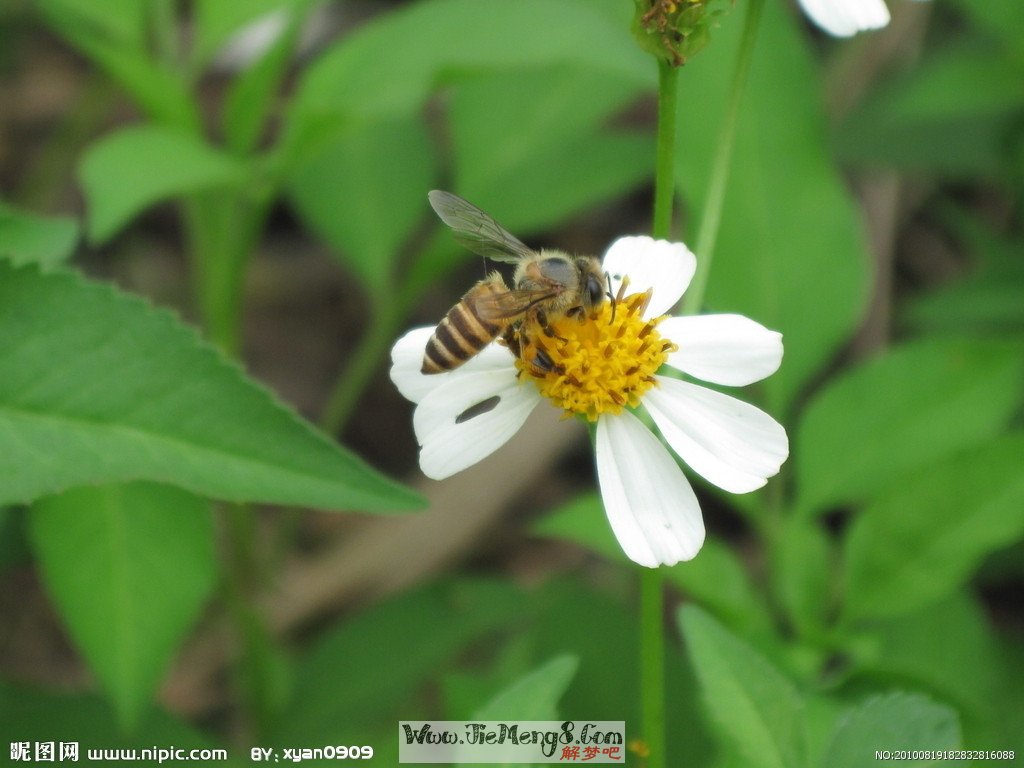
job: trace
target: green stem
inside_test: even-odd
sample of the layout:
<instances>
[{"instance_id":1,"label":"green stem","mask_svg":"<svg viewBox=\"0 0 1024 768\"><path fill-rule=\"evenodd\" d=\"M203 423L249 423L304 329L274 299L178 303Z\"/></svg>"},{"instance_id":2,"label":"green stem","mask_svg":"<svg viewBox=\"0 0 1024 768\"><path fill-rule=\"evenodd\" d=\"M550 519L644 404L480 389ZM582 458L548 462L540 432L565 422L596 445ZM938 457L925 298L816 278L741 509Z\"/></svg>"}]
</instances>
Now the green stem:
<instances>
[{"instance_id":1,"label":"green stem","mask_svg":"<svg viewBox=\"0 0 1024 768\"><path fill-rule=\"evenodd\" d=\"M730 171L740 107L752 60L764 0L748 0L741 41L730 88L724 121L718 136L718 142L714 156L707 196L696 239L697 270L682 302L682 314L695 314L701 309L717 238L725 193Z\"/></svg>"},{"instance_id":2,"label":"green stem","mask_svg":"<svg viewBox=\"0 0 1024 768\"><path fill-rule=\"evenodd\" d=\"M243 284L246 265L263 228L272 196L269 189L256 187L255 191L241 188L225 192L193 195L183 203L182 212L187 234L196 298L208 338L231 356L239 353ZM222 509L229 549L224 562L224 597L239 648L233 671L235 685L242 701L245 720L242 725L247 737L253 739L265 733L274 711L277 674L274 663L272 637L251 599L263 578L260 558L257 553L257 528L253 509L245 505L229 504Z\"/></svg>"},{"instance_id":3,"label":"green stem","mask_svg":"<svg viewBox=\"0 0 1024 768\"><path fill-rule=\"evenodd\" d=\"M361 337L342 374L336 382L330 394L321 419L321 427L330 434L336 434L341 431L351 414L359 398L377 369L388 348L394 342L403 313L399 308L380 297L374 297L371 304L374 308L369 325Z\"/></svg>"},{"instance_id":4,"label":"green stem","mask_svg":"<svg viewBox=\"0 0 1024 768\"><path fill-rule=\"evenodd\" d=\"M666 763L665 714L665 684L663 606L663 574L661 568L649 569L644 568L641 575L641 656L642 718L644 729L644 740L649 751L647 768L664 768Z\"/></svg>"},{"instance_id":5,"label":"green stem","mask_svg":"<svg viewBox=\"0 0 1024 768\"><path fill-rule=\"evenodd\" d=\"M663 768L666 764L665 710L665 664L663 608L664 577L660 568L650 569L644 568L641 577L641 697L643 732L648 751L647 768ZM675 184L674 156L675 152L678 70L667 61L659 61L659 79L653 234L657 238L667 238L671 235Z\"/></svg>"},{"instance_id":6,"label":"green stem","mask_svg":"<svg viewBox=\"0 0 1024 768\"><path fill-rule=\"evenodd\" d=\"M178 68L178 30L177 3L173 0L153 0L150 9L150 26L157 58L172 72Z\"/></svg>"},{"instance_id":7,"label":"green stem","mask_svg":"<svg viewBox=\"0 0 1024 768\"><path fill-rule=\"evenodd\" d=\"M237 356L240 349L240 326L245 268L261 232L267 215L269 195L261 192L257 198L249 199L240 192L223 198L211 195L195 195L185 203L184 214L194 275L196 296L201 316L209 338L231 356Z\"/></svg>"},{"instance_id":8,"label":"green stem","mask_svg":"<svg viewBox=\"0 0 1024 768\"><path fill-rule=\"evenodd\" d=\"M678 69L666 61L659 61L659 82L655 182L654 207L652 233L655 238L665 239L671 236L675 183L674 153L676 138L676 125Z\"/></svg>"}]
</instances>

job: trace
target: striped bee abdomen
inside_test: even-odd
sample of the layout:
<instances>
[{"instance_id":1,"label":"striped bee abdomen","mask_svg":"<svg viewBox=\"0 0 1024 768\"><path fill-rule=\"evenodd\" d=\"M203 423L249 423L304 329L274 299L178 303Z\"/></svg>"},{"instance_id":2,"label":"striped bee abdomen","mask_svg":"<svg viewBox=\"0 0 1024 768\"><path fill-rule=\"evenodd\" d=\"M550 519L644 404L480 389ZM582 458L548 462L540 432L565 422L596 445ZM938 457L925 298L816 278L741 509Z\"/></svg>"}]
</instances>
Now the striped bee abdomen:
<instances>
[{"instance_id":1,"label":"striped bee abdomen","mask_svg":"<svg viewBox=\"0 0 1024 768\"><path fill-rule=\"evenodd\" d=\"M498 336L507 326L507 322L496 323L482 316L479 306L498 293L508 291L499 277L480 282L463 297L461 301L452 307L436 328L426 346L421 372L425 374L441 373L456 368L475 355Z\"/></svg>"}]
</instances>

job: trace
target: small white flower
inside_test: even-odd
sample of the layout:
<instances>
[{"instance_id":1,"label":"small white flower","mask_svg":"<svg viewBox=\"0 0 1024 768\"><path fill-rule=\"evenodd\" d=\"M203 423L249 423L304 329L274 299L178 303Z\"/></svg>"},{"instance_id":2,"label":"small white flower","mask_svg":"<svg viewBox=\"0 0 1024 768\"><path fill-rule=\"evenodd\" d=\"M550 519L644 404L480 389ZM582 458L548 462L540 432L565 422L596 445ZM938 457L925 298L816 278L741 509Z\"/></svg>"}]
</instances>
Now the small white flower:
<instances>
[{"instance_id":1,"label":"small white flower","mask_svg":"<svg viewBox=\"0 0 1024 768\"><path fill-rule=\"evenodd\" d=\"M812 21L829 34L840 37L849 37L859 32L885 27L890 22L890 13L884 0L798 0L805 13Z\"/></svg>"},{"instance_id":2,"label":"small white flower","mask_svg":"<svg viewBox=\"0 0 1024 768\"><path fill-rule=\"evenodd\" d=\"M415 403L414 428L420 447L420 466L427 476L440 480L476 463L504 444L520 427L534 407L544 399L596 423L595 455L601 494L610 525L627 556L643 566L671 565L695 557L706 536L697 497L672 455L658 437L630 409L643 408L671 450L708 481L731 493L747 493L763 486L789 455L785 429L764 411L717 391L657 373L663 364L710 383L739 387L761 380L777 370L782 360L782 336L743 316L731 314L675 317L661 316L677 303L694 275L696 259L684 245L641 236L619 238L602 260L614 295L626 275L631 293L615 303L607 302L588 321L566 318L553 323L554 337L525 328L523 352L518 359L504 346L492 343L464 365L447 373L424 375L420 370L431 327L413 329L393 346L391 378L404 396ZM552 364L546 373L526 364L541 347Z\"/></svg>"}]
</instances>

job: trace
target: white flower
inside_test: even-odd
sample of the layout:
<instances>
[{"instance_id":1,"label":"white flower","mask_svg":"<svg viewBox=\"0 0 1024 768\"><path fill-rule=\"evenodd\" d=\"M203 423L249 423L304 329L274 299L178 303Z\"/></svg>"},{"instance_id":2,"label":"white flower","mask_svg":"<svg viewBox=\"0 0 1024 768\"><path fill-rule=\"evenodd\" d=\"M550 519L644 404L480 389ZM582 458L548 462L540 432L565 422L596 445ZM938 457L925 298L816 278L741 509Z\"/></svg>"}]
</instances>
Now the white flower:
<instances>
[{"instance_id":1,"label":"white flower","mask_svg":"<svg viewBox=\"0 0 1024 768\"><path fill-rule=\"evenodd\" d=\"M616 295L625 275L631 292L615 302L605 302L594 317L582 322L570 317L553 323L554 337L524 327L519 359L504 346L492 343L460 368L442 374L421 374L425 346L434 329L428 326L410 331L393 345L391 378L404 396L416 403L414 422L423 473L434 479L443 479L483 459L507 441L518 430L534 407L544 399L596 422L596 463L603 502L610 524L626 555L643 566L656 567L694 558L704 542L705 531L697 498L675 459L659 439L631 409L643 408L668 446L697 473L724 490L742 494L762 487L788 457L788 439L784 428L765 412L728 395L657 372L663 364L696 378L721 385L740 386L761 380L779 368L782 356L781 335L745 317L732 314L674 317L661 316L678 302L695 272L696 259L684 245L641 236L619 238L607 252L602 265L611 276L611 292ZM529 364L540 348L544 351L545 371Z\"/></svg>"},{"instance_id":2,"label":"white flower","mask_svg":"<svg viewBox=\"0 0 1024 768\"><path fill-rule=\"evenodd\" d=\"M828 33L840 37L849 37L861 31L876 29L886 26L890 20L890 14L884 0L799 0L800 5L811 20Z\"/></svg>"}]
</instances>

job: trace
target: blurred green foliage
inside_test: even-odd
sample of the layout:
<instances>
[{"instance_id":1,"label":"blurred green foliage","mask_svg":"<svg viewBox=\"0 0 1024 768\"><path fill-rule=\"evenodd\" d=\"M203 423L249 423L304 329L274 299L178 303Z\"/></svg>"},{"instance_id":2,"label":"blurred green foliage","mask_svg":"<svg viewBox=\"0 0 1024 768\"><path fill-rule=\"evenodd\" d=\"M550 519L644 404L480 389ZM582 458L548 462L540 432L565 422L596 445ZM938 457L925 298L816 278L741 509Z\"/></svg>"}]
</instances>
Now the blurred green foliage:
<instances>
[{"instance_id":1,"label":"blurred green foliage","mask_svg":"<svg viewBox=\"0 0 1024 768\"><path fill-rule=\"evenodd\" d=\"M251 600L215 547L210 500L370 511L408 510L420 501L282 406L227 358L238 351L246 265L275 205L287 205L367 294L375 324L342 381L327 431L338 432L423 293L466 259L439 234L424 202L429 187L450 186L525 237L641 188L651 180L654 140L640 113L656 87L656 68L630 37L631 4L612 0L433 0L389 6L306 61L296 54L313 7L309 0L196 0L188 5L191 42L178 33L184 9L170 0L32 0L36 17L132 99L139 120L95 137L76 165L87 212L82 222L0 204L0 502L33 506L0 510L4 564L24 559L24 536L70 637L104 691L104 699L2 685L0 719L18 740L210 746L231 738L223 722L205 730L161 711L154 693L183 640L212 600ZM837 125L827 124L821 90L827 58L787 3L768 3L746 93L708 298L711 310L744 313L785 334L786 362L758 395L793 435L793 458L767 490L733 501L741 537L712 536L696 560L672 568L667 579L685 599L668 659L669 749L676 765L852 766L873 762L873 749L1024 748L1024 659L1017 626L992 622L977 588L978 571L999 554L1019 588L1024 517L1024 269L1020 206L1024 180L1024 6L1015 1L935 0L935 21L915 65L876 83ZM397 761L397 719L582 717L637 722L638 644L629 568L591 494L546 516L532 532L591 550L594 578L551 578L534 588L462 575L418 586L325 628L294 658L258 625L242 643L236 719L248 718L254 745L374 744L379 765ZM849 169L909 172L934 184L924 214L969 256L975 270L960 280L898 299L894 343L863 360L842 355L867 310L873 268L853 196L836 160ZM61 266L75 253L118 239L147 209L171 202L178 207L207 341L168 312ZM681 76L677 173L688 238L701 211L740 31L732 12ZM202 80L223 45L271 13L278 33L232 79L213 118L200 100ZM1000 196L1010 225L997 226L971 208L964 188ZM245 634L253 615L236 605L231 613Z\"/></svg>"}]
</instances>

